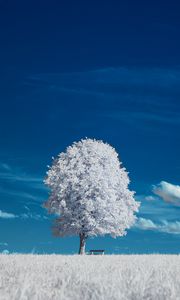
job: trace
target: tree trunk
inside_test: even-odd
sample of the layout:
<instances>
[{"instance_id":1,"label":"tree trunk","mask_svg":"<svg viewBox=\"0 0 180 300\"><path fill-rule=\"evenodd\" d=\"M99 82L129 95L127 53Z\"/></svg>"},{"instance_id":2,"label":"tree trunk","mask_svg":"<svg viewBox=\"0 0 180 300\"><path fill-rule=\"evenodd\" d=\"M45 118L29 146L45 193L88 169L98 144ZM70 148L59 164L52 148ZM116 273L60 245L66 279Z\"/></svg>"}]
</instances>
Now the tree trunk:
<instances>
[{"instance_id":1,"label":"tree trunk","mask_svg":"<svg viewBox=\"0 0 180 300\"><path fill-rule=\"evenodd\" d=\"M86 237L84 233L83 233L79 235L80 239L79 255L80 254L81 255L85 254L85 249Z\"/></svg>"}]
</instances>

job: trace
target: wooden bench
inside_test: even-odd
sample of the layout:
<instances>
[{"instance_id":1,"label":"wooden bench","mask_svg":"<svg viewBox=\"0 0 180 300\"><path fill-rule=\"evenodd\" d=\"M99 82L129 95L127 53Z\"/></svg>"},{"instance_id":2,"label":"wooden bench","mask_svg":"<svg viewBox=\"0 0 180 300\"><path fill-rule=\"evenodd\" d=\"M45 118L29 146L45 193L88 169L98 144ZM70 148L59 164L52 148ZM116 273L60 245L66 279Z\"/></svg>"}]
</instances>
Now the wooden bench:
<instances>
[{"instance_id":1,"label":"wooden bench","mask_svg":"<svg viewBox=\"0 0 180 300\"><path fill-rule=\"evenodd\" d=\"M105 250L90 250L89 253L90 255L94 255L95 253L95 255L99 254L104 255Z\"/></svg>"}]
</instances>

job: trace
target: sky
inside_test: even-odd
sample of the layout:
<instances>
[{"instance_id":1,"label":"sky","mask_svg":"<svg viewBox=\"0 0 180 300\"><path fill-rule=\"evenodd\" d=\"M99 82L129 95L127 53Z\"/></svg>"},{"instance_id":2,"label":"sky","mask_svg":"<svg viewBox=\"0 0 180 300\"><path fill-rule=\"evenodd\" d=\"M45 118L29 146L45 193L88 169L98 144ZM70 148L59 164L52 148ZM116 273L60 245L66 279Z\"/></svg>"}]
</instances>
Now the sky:
<instances>
[{"instance_id":1,"label":"sky","mask_svg":"<svg viewBox=\"0 0 180 300\"><path fill-rule=\"evenodd\" d=\"M73 142L85 137L99 139L109 143L115 148L128 172L131 182L129 188L136 192L136 198L141 204L136 224L129 230L126 236L114 239L109 236L95 238L87 240L87 249L105 249L107 254L132 253L180 253L180 161L179 157L180 147L180 22L179 14L180 4L176 1L71 1L0 1L0 252L37 253L51 253L72 254L77 253L79 244L78 237L56 238L52 236L51 227L55 216L48 215L42 204L47 200L49 192L43 183L47 168L52 162L52 156L55 157Z\"/></svg>"}]
</instances>

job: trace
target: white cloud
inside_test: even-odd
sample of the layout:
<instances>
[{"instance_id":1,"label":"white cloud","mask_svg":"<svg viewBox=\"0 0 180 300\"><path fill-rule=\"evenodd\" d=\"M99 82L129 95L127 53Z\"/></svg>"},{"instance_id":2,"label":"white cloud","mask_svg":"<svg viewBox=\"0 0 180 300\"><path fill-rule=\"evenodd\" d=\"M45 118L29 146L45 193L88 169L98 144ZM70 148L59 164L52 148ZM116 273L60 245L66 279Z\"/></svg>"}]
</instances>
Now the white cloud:
<instances>
[{"instance_id":1,"label":"white cloud","mask_svg":"<svg viewBox=\"0 0 180 300\"><path fill-rule=\"evenodd\" d=\"M23 219L29 219L40 220L44 220L48 219L48 217L40 215L40 214L33 213L27 212L29 213L24 213L18 216Z\"/></svg>"},{"instance_id":2,"label":"white cloud","mask_svg":"<svg viewBox=\"0 0 180 300\"><path fill-rule=\"evenodd\" d=\"M12 168L11 166L5 163L1 163L0 161L0 177L3 181L4 180L12 182L20 182L30 186L33 188L44 190L47 189L43 183L43 179L42 177L33 175L28 173L21 168L17 167Z\"/></svg>"},{"instance_id":3,"label":"white cloud","mask_svg":"<svg viewBox=\"0 0 180 300\"><path fill-rule=\"evenodd\" d=\"M16 215L12 213L8 213L1 210L0 211L0 218L5 219L11 219L15 218L26 219L43 220L49 219L48 218L47 216L34 213L32 213L30 212L17 215ZM1 242L0 244L1 246Z\"/></svg>"},{"instance_id":4,"label":"white cloud","mask_svg":"<svg viewBox=\"0 0 180 300\"><path fill-rule=\"evenodd\" d=\"M0 246L8 246L8 243L4 242L0 242Z\"/></svg>"},{"instance_id":5,"label":"white cloud","mask_svg":"<svg viewBox=\"0 0 180 300\"><path fill-rule=\"evenodd\" d=\"M161 231L164 232L176 234L180 234L180 222L176 221L175 222L171 222L163 221L163 225L161 227Z\"/></svg>"},{"instance_id":6,"label":"white cloud","mask_svg":"<svg viewBox=\"0 0 180 300\"><path fill-rule=\"evenodd\" d=\"M119 67L115 68L108 68L96 69L88 71L79 72L59 73L46 73L36 74L26 79L26 84L33 84L40 87L46 88L57 89L61 88L68 91L71 90L74 92L78 91L84 93L95 91L97 93L101 91L105 94L110 93L109 89L105 88L113 83L113 86L118 87L120 93L122 89L121 86L126 87L131 87L129 90L137 92L136 89L137 86L147 88L147 93L151 87L156 87L155 93L156 92L162 89L168 90L173 87L179 91L180 74L179 70L170 69L152 68L130 68ZM151 97L147 103L154 103L157 101ZM140 101L136 99L135 102Z\"/></svg>"},{"instance_id":7,"label":"white cloud","mask_svg":"<svg viewBox=\"0 0 180 300\"><path fill-rule=\"evenodd\" d=\"M158 184L153 186L153 193L157 195L162 198L165 202L171 203L175 205L180 206L180 186L178 185L174 185L165 181L162 181Z\"/></svg>"},{"instance_id":8,"label":"white cloud","mask_svg":"<svg viewBox=\"0 0 180 300\"><path fill-rule=\"evenodd\" d=\"M43 199L43 198L36 195L37 196L32 195L31 193L25 192L21 190L14 190L4 189L0 187L0 193L4 195L8 195L22 198L27 199L33 200L36 201L40 199L40 200Z\"/></svg>"},{"instance_id":9,"label":"white cloud","mask_svg":"<svg viewBox=\"0 0 180 300\"><path fill-rule=\"evenodd\" d=\"M159 224L153 222L152 220L143 218L139 218L134 226L134 227L143 230L155 230L153 231L163 232L171 234L180 234L180 222L177 221L173 222L169 222L165 220L163 221Z\"/></svg>"},{"instance_id":10,"label":"white cloud","mask_svg":"<svg viewBox=\"0 0 180 300\"><path fill-rule=\"evenodd\" d=\"M3 254L9 254L10 253L9 250L6 249L1 252Z\"/></svg>"},{"instance_id":11,"label":"white cloud","mask_svg":"<svg viewBox=\"0 0 180 300\"><path fill-rule=\"evenodd\" d=\"M0 218L6 219L10 219L18 217L16 215L12 213L8 213L1 210L0 211Z\"/></svg>"},{"instance_id":12,"label":"white cloud","mask_svg":"<svg viewBox=\"0 0 180 300\"><path fill-rule=\"evenodd\" d=\"M143 230L147 230L156 229L156 225L154 224L152 220L143 218L138 218L136 223L135 226L135 227Z\"/></svg>"},{"instance_id":13,"label":"white cloud","mask_svg":"<svg viewBox=\"0 0 180 300\"><path fill-rule=\"evenodd\" d=\"M21 168L19 167L13 167L5 163L0 162L0 180L4 181L7 184L3 185L6 187L0 187L0 194L1 198L9 196L7 197L17 198L22 202L31 203L39 205L39 203L43 201L45 192L47 191L47 189L43 183L43 178L39 176L38 176L28 173Z\"/></svg>"},{"instance_id":14,"label":"white cloud","mask_svg":"<svg viewBox=\"0 0 180 300\"><path fill-rule=\"evenodd\" d=\"M148 201L153 201L157 200L157 197L150 195L149 196L145 196L145 198L144 199Z\"/></svg>"},{"instance_id":15,"label":"white cloud","mask_svg":"<svg viewBox=\"0 0 180 300\"><path fill-rule=\"evenodd\" d=\"M154 195L150 195L140 194L139 195L135 195L135 199L138 201L142 201L146 200L148 202L153 202L159 199L160 198Z\"/></svg>"}]
</instances>

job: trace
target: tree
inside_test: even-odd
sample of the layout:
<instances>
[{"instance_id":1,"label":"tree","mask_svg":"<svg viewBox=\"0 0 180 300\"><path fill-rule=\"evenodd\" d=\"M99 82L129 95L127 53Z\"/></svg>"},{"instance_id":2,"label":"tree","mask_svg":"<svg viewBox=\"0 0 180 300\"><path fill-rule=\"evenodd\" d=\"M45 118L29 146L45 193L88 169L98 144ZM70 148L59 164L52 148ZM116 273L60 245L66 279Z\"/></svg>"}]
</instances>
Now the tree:
<instances>
[{"instance_id":1,"label":"tree","mask_svg":"<svg viewBox=\"0 0 180 300\"><path fill-rule=\"evenodd\" d=\"M93 139L83 139L78 142L75 142L67 148L65 152L60 153L56 159L53 159L53 163L47 172L47 175L44 181L51 191L49 198L44 205L50 213L54 213L59 216L55 221L53 231L56 236L79 235L80 239L80 243L79 254L85 254L85 244L87 237L109 234L113 237L122 236L126 234L126 229L130 228L134 223L136 219L134 212L138 212L139 202L134 201L134 192L128 189L129 179L126 169L122 167L115 150L109 144Z\"/></svg>"}]
</instances>

